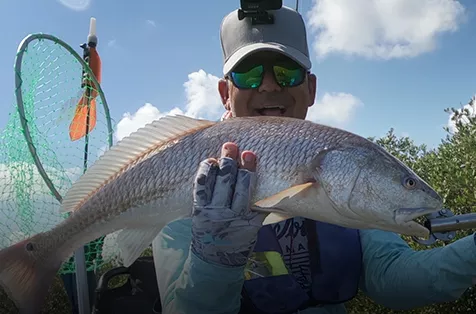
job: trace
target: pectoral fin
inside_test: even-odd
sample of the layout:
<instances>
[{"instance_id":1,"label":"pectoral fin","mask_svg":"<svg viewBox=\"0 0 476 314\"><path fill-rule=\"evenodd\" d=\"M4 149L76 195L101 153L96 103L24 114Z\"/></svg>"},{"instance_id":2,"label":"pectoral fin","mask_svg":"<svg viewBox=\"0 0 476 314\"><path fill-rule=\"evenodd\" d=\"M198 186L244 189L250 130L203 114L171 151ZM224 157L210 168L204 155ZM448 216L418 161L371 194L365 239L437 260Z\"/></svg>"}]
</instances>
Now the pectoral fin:
<instances>
[{"instance_id":1,"label":"pectoral fin","mask_svg":"<svg viewBox=\"0 0 476 314\"><path fill-rule=\"evenodd\" d=\"M261 200L255 203L254 205L259 208L276 208L280 204L291 201L292 202L304 192L315 184L314 182L304 183L306 184L297 185L282 191L276 194Z\"/></svg>"},{"instance_id":2,"label":"pectoral fin","mask_svg":"<svg viewBox=\"0 0 476 314\"><path fill-rule=\"evenodd\" d=\"M278 213L270 213L265 219L262 224L264 225L273 224L293 218L293 216L290 216Z\"/></svg>"},{"instance_id":3,"label":"pectoral fin","mask_svg":"<svg viewBox=\"0 0 476 314\"><path fill-rule=\"evenodd\" d=\"M309 182L299 185L297 185L282 191L276 194L261 200L255 203L252 209L255 211L266 212L271 213L264 219L263 225L277 223L281 221L289 219L293 217L287 209L300 206L299 204L308 197L312 195L310 191L318 185L314 182Z\"/></svg>"}]
</instances>

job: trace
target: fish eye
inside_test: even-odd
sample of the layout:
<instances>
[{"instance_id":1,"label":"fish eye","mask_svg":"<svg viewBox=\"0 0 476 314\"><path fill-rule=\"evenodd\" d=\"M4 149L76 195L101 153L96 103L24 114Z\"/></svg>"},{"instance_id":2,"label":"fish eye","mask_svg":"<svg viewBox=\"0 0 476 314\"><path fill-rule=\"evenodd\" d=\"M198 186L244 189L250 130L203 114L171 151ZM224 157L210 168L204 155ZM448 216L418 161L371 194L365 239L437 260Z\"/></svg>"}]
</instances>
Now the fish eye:
<instances>
[{"instance_id":1,"label":"fish eye","mask_svg":"<svg viewBox=\"0 0 476 314\"><path fill-rule=\"evenodd\" d=\"M408 189L414 189L416 187L417 183L417 181L412 177L406 177L403 181L403 185Z\"/></svg>"}]
</instances>

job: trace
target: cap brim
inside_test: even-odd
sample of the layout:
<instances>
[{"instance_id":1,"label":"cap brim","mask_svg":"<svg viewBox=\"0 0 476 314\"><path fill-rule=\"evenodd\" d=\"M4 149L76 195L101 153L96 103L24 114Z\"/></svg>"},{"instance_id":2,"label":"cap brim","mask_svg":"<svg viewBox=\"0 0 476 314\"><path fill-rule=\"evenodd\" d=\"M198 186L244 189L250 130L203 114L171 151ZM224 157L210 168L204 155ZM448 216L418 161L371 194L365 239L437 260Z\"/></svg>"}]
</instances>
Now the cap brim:
<instances>
[{"instance_id":1,"label":"cap brim","mask_svg":"<svg viewBox=\"0 0 476 314\"><path fill-rule=\"evenodd\" d=\"M223 69L223 74L227 75L237 64L250 55L259 51L272 51L280 53L292 59L308 70L311 68L311 62L309 58L298 50L291 47L286 46L278 44L268 43L255 43L257 44L248 45L237 50L225 63Z\"/></svg>"}]
</instances>

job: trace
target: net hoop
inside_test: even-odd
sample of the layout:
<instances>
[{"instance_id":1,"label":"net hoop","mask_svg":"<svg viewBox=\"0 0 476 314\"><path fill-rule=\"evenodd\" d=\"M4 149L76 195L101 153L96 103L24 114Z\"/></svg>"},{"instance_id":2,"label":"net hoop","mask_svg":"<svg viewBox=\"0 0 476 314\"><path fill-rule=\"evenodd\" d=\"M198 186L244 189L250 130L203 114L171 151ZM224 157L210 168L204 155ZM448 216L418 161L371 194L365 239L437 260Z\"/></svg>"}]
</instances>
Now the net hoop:
<instances>
[{"instance_id":1,"label":"net hoop","mask_svg":"<svg viewBox=\"0 0 476 314\"><path fill-rule=\"evenodd\" d=\"M62 197L47 174L38 156L29 130L28 121L25 116L25 112L22 91L22 82L23 84L21 68L24 53L30 43L36 40L49 40L67 50L81 65L83 69L88 75L96 87L103 106L107 124L108 134L108 143L110 148L113 144L113 131L109 108L107 104L106 98L101 86L96 79L90 67L76 51L69 45L60 39L50 34L38 33L27 35L20 43L16 53L14 68L15 76L15 92L17 107L24 136L35 164L42 178L45 182L49 189L60 203L62 202Z\"/></svg>"}]
</instances>

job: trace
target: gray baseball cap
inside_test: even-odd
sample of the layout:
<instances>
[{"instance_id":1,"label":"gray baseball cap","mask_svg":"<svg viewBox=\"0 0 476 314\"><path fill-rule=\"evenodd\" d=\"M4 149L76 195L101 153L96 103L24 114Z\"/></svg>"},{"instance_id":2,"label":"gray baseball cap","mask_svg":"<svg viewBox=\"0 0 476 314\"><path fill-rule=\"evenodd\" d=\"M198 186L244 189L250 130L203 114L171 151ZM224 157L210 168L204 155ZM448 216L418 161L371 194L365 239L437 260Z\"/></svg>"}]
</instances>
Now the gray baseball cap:
<instances>
[{"instance_id":1,"label":"gray baseball cap","mask_svg":"<svg viewBox=\"0 0 476 314\"><path fill-rule=\"evenodd\" d=\"M223 19L221 26L220 33L224 62L223 74L226 75L241 61L248 56L256 52L265 50L278 52L289 57L301 65L306 69L310 69L312 65L310 59L305 25L301 14L293 9L285 6L278 10L270 10L269 12L274 14L275 24L252 25L250 17L239 21L237 9L229 14Z\"/></svg>"}]
</instances>

